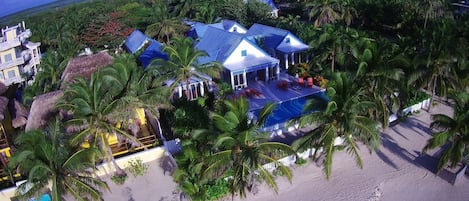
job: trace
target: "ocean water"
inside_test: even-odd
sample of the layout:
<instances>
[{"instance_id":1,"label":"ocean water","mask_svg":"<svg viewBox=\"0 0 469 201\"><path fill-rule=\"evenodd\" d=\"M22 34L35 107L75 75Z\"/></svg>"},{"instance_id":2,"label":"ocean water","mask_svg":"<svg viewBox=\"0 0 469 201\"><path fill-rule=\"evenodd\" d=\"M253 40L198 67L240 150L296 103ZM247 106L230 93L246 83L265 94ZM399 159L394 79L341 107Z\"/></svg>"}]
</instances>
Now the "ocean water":
<instances>
[{"instance_id":1,"label":"ocean water","mask_svg":"<svg viewBox=\"0 0 469 201\"><path fill-rule=\"evenodd\" d=\"M19 12L28 9L47 4L58 1L60 0L0 0L0 17L2 17Z\"/></svg>"}]
</instances>

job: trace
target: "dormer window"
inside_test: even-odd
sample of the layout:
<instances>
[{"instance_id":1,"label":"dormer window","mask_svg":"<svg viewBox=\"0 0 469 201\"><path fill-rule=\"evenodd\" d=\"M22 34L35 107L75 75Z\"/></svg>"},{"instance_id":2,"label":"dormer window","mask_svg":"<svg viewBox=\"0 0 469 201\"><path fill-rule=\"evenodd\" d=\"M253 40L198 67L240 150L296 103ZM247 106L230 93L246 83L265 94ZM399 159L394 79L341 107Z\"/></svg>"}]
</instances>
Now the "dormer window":
<instances>
[{"instance_id":1,"label":"dormer window","mask_svg":"<svg viewBox=\"0 0 469 201\"><path fill-rule=\"evenodd\" d=\"M246 55L247 57L247 50L242 50L241 52L241 56L245 57Z\"/></svg>"},{"instance_id":2,"label":"dormer window","mask_svg":"<svg viewBox=\"0 0 469 201\"><path fill-rule=\"evenodd\" d=\"M233 32L237 32L237 27L234 27L233 30Z\"/></svg>"},{"instance_id":3,"label":"dormer window","mask_svg":"<svg viewBox=\"0 0 469 201\"><path fill-rule=\"evenodd\" d=\"M286 43L290 43L290 37L287 37L285 40Z\"/></svg>"}]
</instances>

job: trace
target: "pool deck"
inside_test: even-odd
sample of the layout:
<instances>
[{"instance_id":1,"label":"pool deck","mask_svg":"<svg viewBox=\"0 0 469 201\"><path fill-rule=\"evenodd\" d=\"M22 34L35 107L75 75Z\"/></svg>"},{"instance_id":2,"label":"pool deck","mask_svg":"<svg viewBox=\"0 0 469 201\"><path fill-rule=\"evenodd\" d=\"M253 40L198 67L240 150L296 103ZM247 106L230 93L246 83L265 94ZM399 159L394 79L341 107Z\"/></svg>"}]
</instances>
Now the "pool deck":
<instances>
[{"instance_id":1,"label":"pool deck","mask_svg":"<svg viewBox=\"0 0 469 201\"><path fill-rule=\"evenodd\" d=\"M248 80L248 87L234 92L236 97L242 96L247 97L250 107L249 111L254 111L262 108L268 103L279 103L315 94L316 94L325 90L315 85L311 87L303 86L298 86L297 78L296 78L285 73L280 73L280 77L279 80L267 81L262 81ZM280 89L276 84L281 81L284 80L288 82L288 87L285 89ZM259 92L257 96L251 92L250 96L246 96L246 89L255 89ZM306 79L305 82L306 85Z\"/></svg>"}]
</instances>

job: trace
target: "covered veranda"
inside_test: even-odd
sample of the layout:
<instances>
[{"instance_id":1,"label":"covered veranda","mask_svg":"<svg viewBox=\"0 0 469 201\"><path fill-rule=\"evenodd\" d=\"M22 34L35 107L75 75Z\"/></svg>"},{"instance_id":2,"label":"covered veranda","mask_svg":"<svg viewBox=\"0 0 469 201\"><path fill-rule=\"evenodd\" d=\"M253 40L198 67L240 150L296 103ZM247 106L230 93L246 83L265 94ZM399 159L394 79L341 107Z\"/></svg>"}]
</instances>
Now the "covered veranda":
<instances>
[{"instance_id":1,"label":"covered veranda","mask_svg":"<svg viewBox=\"0 0 469 201\"><path fill-rule=\"evenodd\" d=\"M280 73L279 60L272 57L260 57L256 58L252 58L243 60L243 61L230 64L223 64L226 70L223 75L224 79L228 81L231 85L233 90L240 90L247 87L253 83L258 81L262 81L266 82L274 80L278 80L280 77Z\"/></svg>"}]
</instances>

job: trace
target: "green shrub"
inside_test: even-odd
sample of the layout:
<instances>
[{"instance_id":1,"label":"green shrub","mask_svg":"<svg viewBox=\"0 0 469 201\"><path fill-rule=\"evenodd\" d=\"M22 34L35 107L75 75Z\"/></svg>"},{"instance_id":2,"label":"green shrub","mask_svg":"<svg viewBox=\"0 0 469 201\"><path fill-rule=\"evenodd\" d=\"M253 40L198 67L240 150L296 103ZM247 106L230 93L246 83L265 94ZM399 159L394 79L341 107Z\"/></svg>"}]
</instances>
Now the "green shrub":
<instances>
[{"instance_id":1,"label":"green shrub","mask_svg":"<svg viewBox=\"0 0 469 201\"><path fill-rule=\"evenodd\" d=\"M148 169L148 165L144 164L143 163L141 159L133 159L129 161L128 162L128 171L135 177L142 175L146 173Z\"/></svg>"},{"instance_id":2,"label":"green shrub","mask_svg":"<svg viewBox=\"0 0 469 201\"><path fill-rule=\"evenodd\" d=\"M111 179L115 184L120 185L124 184L128 177L126 173L122 173L124 174L116 174L111 177Z\"/></svg>"},{"instance_id":3,"label":"green shrub","mask_svg":"<svg viewBox=\"0 0 469 201\"><path fill-rule=\"evenodd\" d=\"M206 188L207 201L208 200L219 200L219 199L224 197L229 193L228 182L227 180L223 179L219 179L214 182L205 186Z\"/></svg>"},{"instance_id":4,"label":"green shrub","mask_svg":"<svg viewBox=\"0 0 469 201\"><path fill-rule=\"evenodd\" d=\"M404 103L405 107L403 108L409 107L413 105L417 104L431 97L427 93L420 91L414 91L416 92L411 92L409 99L405 105Z\"/></svg>"},{"instance_id":5,"label":"green shrub","mask_svg":"<svg viewBox=\"0 0 469 201\"><path fill-rule=\"evenodd\" d=\"M302 158L298 157L295 162L297 165L302 166L300 165L305 165L307 162L308 161Z\"/></svg>"}]
</instances>

